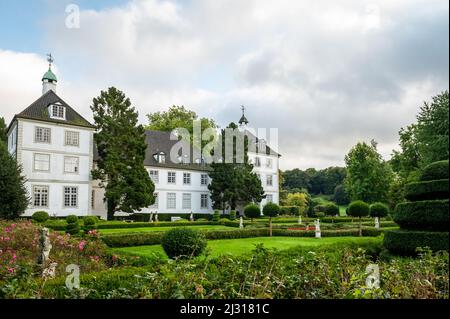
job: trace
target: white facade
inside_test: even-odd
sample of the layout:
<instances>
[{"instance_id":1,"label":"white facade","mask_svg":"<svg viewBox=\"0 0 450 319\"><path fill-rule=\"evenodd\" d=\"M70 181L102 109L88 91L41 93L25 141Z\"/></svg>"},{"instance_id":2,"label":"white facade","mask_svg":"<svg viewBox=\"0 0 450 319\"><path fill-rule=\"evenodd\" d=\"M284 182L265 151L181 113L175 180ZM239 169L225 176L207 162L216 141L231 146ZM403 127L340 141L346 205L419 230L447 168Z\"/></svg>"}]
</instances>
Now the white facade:
<instances>
[{"instance_id":1,"label":"white facade","mask_svg":"<svg viewBox=\"0 0 450 319\"><path fill-rule=\"evenodd\" d=\"M93 129L61 124L18 118L11 128L9 134L9 141L13 141L16 134L17 148L8 142L10 154L16 154L18 162L22 165L23 172L27 179L26 186L31 202L29 207L25 212L24 216L31 216L35 211L44 210L53 216L66 216L72 214L82 216L91 214L89 202L91 185L90 171L92 167ZM36 139L37 130L42 128L50 133L48 141L43 142ZM68 133L78 137L78 142L67 146L66 139Z\"/></svg>"}]
</instances>

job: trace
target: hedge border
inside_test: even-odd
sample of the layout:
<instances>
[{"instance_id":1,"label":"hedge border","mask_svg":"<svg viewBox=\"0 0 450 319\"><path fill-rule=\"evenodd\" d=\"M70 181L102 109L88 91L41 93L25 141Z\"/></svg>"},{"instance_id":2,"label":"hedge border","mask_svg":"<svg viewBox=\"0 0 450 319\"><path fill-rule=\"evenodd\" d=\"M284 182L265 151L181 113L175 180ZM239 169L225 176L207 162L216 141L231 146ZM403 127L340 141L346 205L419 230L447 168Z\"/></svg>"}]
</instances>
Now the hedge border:
<instances>
[{"instance_id":1,"label":"hedge border","mask_svg":"<svg viewBox=\"0 0 450 319\"><path fill-rule=\"evenodd\" d=\"M436 200L412 202L398 204L393 214L393 219L401 228L415 230L423 229L424 230L438 230L436 231L448 230L449 224L449 199L445 200Z\"/></svg>"},{"instance_id":2,"label":"hedge border","mask_svg":"<svg viewBox=\"0 0 450 319\"><path fill-rule=\"evenodd\" d=\"M417 247L428 247L434 251L444 250L449 251L449 232L414 231L408 230L389 230L385 232L384 239L384 246L391 252L401 255L417 255L416 251Z\"/></svg>"}]
</instances>

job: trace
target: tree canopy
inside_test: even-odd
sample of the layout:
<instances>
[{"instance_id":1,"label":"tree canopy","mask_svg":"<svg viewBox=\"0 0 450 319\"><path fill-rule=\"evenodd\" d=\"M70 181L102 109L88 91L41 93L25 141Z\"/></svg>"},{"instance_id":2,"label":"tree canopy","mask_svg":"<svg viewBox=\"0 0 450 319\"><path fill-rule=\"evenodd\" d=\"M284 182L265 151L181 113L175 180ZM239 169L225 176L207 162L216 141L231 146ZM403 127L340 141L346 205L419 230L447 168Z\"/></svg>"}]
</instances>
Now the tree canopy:
<instances>
[{"instance_id":1,"label":"tree canopy","mask_svg":"<svg viewBox=\"0 0 450 319\"><path fill-rule=\"evenodd\" d=\"M7 126L3 117L0 117L0 141L7 143Z\"/></svg>"},{"instance_id":2,"label":"tree canopy","mask_svg":"<svg viewBox=\"0 0 450 319\"><path fill-rule=\"evenodd\" d=\"M96 168L92 171L93 178L101 180L101 186L105 188L105 199L107 203L108 219L112 219L116 211L131 213L142 208L147 207L154 203L154 186L144 165L146 147L145 132L144 128L138 124L138 114L132 106L130 101L123 92L111 86L107 91L101 91L101 95L93 99L92 111L97 131L94 136L98 151L99 157Z\"/></svg>"},{"instance_id":3,"label":"tree canopy","mask_svg":"<svg viewBox=\"0 0 450 319\"><path fill-rule=\"evenodd\" d=\"M341 167L330 167L325 169L319 170L312 168L305 170L301 170L297 168L283 172L283 187L286 189L305 189L312 194L325 194L330 195L334 193L336 186L342 184L346 174L346 169Z\"/></svg>"}]
</instances>

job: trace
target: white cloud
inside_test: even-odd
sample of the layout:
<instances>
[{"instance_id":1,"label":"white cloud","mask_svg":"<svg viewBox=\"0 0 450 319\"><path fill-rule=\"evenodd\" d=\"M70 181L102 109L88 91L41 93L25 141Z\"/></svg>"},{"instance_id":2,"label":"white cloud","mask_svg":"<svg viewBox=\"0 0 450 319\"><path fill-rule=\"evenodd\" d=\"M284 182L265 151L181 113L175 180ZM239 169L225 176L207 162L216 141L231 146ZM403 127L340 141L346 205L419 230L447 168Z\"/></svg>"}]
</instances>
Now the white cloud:
<instances>
[{"instance_id":1,"label":"white cloud","mask_svg":"<svg viewBox=\"0 0 450 319\"><path fill-rule=\"evenodd\" d=\"M262 127L278 127L283 168L338 165L343 165L344 154L358 141L375 138L383 155L387 157L397 142L399 129L413 121L421 103L448 86L448 1L335 1L207 0L188 1L134 0L120 7L97 11L81 9L81 29L48 28L47 40L60 68L58 92L88 118L90 102L101 90L113 85L125 91L138 108L143 123L147 113L164 109L174 104L183 104L203 116L214 117L222 126L239 119L241 104L246 104L251 125ZM45 60L36 56L9 53L22 73L15 73L11 63L0 60L9 70L0 69L0 74L14 73L17 77L8 89L0 92L6 99L0 102L2 109L13 104L8 112L19 111L25 100L32 102L40 92L39 79L45 69Z\"/></svg>"}]
</instances>

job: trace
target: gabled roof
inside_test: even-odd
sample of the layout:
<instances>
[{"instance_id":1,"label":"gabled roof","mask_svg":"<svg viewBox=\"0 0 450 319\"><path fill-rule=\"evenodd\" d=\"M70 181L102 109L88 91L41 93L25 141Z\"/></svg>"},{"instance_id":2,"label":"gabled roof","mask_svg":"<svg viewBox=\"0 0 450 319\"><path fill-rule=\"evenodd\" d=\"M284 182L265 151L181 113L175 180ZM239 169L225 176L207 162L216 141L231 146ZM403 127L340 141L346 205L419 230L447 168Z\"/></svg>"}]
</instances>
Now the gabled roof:
<instances>
[{"instance_id":1,"label":"gabled roof","mask_svg":"<svg viewBox=\"0 0 450 319\"><path fill-rule=\"evenodd\" d=\"M53 91L49 90L34 102L28 107L20 113L15 115L15 117L12 122L14 122L15 118L31 119L55 123L59 123L90 128L95 128L92 124L84 118L71 107L63 100ZM51 118L48 112L48 106L58 102L64 106L66 110L66 120L63 120Z\"/></svg>"}]
</instances>

